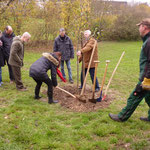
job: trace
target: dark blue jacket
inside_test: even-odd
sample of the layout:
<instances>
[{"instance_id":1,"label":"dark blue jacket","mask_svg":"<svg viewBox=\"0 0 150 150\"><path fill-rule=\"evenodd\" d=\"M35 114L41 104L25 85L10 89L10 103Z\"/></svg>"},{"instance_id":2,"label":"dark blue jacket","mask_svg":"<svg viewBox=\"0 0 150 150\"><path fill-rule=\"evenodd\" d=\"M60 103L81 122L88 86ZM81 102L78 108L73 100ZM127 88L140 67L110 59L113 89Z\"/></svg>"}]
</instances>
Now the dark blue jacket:
<instances>
[{"instance_id":1,"label":"dark blue jacket","mask_svg":"<svg viewBox=\"0 0 150 150\"><path fill-rule=\"evenodd\" d=\"M61 39L60 35L55 39L53 51L56 52L61 52L62 54L61 60L64 60L62 61L67 60L71 60L69 59L74 58L74 50L72 42L70 38L66 35L65 36L64 40Z\"/></svg>"},{"instance_id":2,"label":"dark blue jacket","mask_svg":"<svg viewBox=\"0 0 150 150\"><path fill-rule=\"evenodd\" d=\"M10 35L6 34L5 30L2 35L1 40L3 43L3 47L2 45L4 56L8 58L10 54L11 44L12 46L13 39L15 36L15 34L13 33Z\"/></svg>"},{"instance_id":3,"label":"dark blue jacket","mask_svg":"<svg viewBox=\"0 0 150 150\"><path fill-rule=\"evenodd\" d=\"M1 46L0 47L0 67L4 66L5 64L4 59L3 50Z\"/></svg>"},{"instance_id":4,"label":"dark blue jacket","mask_svg":"<svg viewBox=\"0 0 150 150\"><path fill-rule=\"evenodd\" d=\"M44 56L40 58L35 62L31 65L29 73L30 77L32 77L38 80L44 81L42 80L47 80L49 77L47 73L48 70L51 70L51 76L52 82L54 87L57 86L57 70L56 72L57 67L51 59L51 61L45 57ZM57 59L55 55L53 54L48 54L50 55L54 58Z\"/></svg>"}]
</instances>

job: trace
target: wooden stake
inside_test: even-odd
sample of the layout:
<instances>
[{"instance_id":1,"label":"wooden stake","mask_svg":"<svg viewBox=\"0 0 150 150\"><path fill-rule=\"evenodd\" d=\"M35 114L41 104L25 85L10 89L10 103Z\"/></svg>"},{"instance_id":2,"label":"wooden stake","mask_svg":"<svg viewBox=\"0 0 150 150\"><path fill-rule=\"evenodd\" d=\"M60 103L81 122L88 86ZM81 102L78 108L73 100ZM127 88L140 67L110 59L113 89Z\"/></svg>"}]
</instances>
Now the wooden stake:
<instances>
[{"instance_id":1,"label":"wooden stake","mask_svg":"<svg viewBox=\"0 0 150 150\"><path fill-rule=\"evenodd\" d=\"M106 88L106 89L103 100L105 99L107 94L108 90L109 87L113 77L122 59L125 53L125 51L124 51L121 56L112 74L110 79L109 80L108 84Z\"/></svg>"}]
</instances>

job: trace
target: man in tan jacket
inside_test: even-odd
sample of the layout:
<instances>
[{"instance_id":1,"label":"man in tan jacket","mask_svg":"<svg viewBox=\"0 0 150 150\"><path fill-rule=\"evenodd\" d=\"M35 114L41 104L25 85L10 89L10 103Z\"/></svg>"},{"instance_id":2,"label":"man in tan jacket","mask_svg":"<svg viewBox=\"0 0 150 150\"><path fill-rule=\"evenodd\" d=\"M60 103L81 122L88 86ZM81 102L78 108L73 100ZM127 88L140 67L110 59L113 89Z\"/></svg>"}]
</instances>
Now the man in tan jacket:
<instances>
[{"instance_id":1,"label":"man in tan jacket","mask_svg":"<svg viewBox=\"0 0 150 150\"><path fill-rule=\"evenodd\" d=\"M21 67L23 66L24 50L24 43L29 41L29 40L31 36L28 32L26 32L20 37L18 36L13 39L13 44L12 42L10 53L9 64L11 65L13 73L15 80L17 90L21 91L25 91L26 89L23 85L21 78Z\"/></svg>"},{"instance_id":2,"label":"man in tan jacket","mask_svg":"<svg viewBox=\"0 0 150 150\"><path fill-rule=\"evenodd\" d=\"M81 57L79 57L79 62L83 61L82 60L82 54L84 55L84 59L85 73L86 74L90 59L93 49L95 43L95 39L92 37L91 36L91 31L89 30L87 30L84 32L85 42L82 49L80 50L82 51L78 51L77 54L77 55ZM94 80L95 66L95 65L94 61L98 60L98 49L96 44L96 47L92 61L89 72L90 72L90 75L93 83ZM99 91L100 88L99 85L97 78L96 79L96 83L95 90L96 92ZM81 84L80 88L82 89L83 83L83 70L81 73Z\"/></svg>"}]
</instances>

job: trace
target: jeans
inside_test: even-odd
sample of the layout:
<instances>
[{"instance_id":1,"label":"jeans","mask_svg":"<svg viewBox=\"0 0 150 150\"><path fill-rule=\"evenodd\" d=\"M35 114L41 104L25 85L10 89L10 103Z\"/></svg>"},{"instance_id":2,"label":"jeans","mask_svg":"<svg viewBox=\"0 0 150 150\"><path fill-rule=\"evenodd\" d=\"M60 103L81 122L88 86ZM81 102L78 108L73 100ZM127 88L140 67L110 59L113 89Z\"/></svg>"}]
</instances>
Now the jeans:
<instances>
[{"instance_id":1,"label":"jeans","mask_svg":"<svg viewBox=\"0 0 150 150\"><path fill-rule=\"evenodd\" d=\"M91 77L92 82L93 84L94 80L95 68L90 68L89 72ZM96 79L95 89L99 89L100 88L99 85L97 78ZM83 72L81 72L81 89L83 85ZM87 72L87 68L85 68L85 76Z\"/></svg>"},{"instance_id":2,"label":"jeans","mask_svg":"<svg viewBox=\"0 0 150 150\"><path fill-rule=\"evenodd\" d=\"M0 66L0 84L2 81L2 68Z\"/></svg>"},{"instance_id":3,"label":"jeans","mask_svg":"<svg viewBox=\"0 0 150 150\"><path fill-rule=\"evenodd\" d=\"M69 82L70 81L72 80L72 76L71 65L70 60L65 60L67 66L69 78ZM66 79L66 77L64 69L64 61L61 61L61 71L64 78Z\"/></svg>"}]
</instances>

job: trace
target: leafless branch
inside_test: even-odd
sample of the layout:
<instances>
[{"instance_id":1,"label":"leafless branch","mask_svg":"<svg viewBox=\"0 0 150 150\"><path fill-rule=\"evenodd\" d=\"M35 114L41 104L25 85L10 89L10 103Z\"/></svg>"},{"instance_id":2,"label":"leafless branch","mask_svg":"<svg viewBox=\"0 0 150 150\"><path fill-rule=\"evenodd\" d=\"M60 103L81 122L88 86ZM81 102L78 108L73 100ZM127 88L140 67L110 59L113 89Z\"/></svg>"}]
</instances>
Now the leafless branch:
<instances>
[{"instance_id":1,"label":"leafless branch","mask_svg":"<svg viewBox=\"0 0 150 150\"><path fill-rule=\"evenodd\" d=\"M7 7L9 7L10 4L14 1L16 0L9 0L6 5L6 6L4 7L0 10L0 14L2 14L6 11ZM0 0L1 3L3 1L1 0Z\"/></svg>"}]
</instances>

